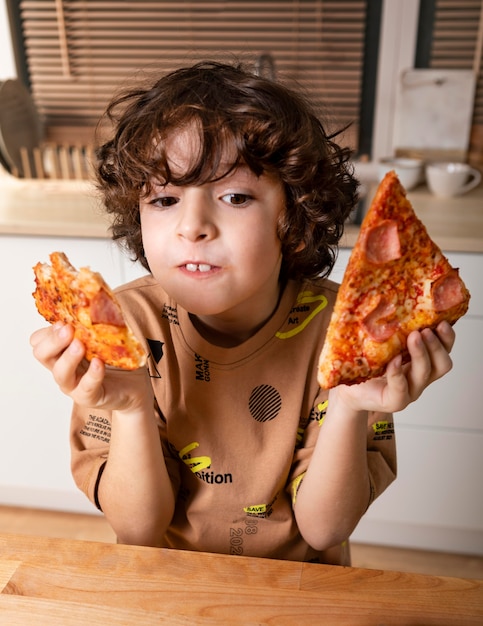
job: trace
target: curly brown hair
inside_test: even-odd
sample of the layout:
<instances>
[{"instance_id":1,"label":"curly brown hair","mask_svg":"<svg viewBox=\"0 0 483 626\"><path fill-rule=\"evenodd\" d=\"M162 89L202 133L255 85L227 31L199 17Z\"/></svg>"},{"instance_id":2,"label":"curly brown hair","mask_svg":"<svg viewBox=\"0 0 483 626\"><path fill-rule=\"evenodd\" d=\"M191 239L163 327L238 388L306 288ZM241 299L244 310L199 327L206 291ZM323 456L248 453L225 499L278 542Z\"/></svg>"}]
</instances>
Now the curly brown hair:
<instances>
[{"instance_id":1,"label":"curly brown hair","mask_svg":"<svg viewBox=\"0 0 483 626\"><path fill-rule=\"evenodd\" d=\"M113 137L97 150L97 176L107 212L113 215L112 239L122 240L126 248L149 270L141 237L139 198L149 195L153 181L180 185L205 183L227 174L240 163L246 164L258 177L264 172L276 174L284 186L286 205L278 227L282 248L282 273L285 278L313 278L330 273L335 260L337 247L346 220L357 201L357 184L350 161L351 151L334 142L335 135L328 135L307 99L297 91L243 69L239 63L229 64L212 61L206 61L168 73L149 88L131 90L116 97L107 108L105 115L115 128ZM170 170L164 147L165 137L189 124L199 131L201 146L198 157L188 171L176 178ZM228 170L219 175L220 164L227 145L235 146L237 158Z\"/></svg>"}]
</instances>

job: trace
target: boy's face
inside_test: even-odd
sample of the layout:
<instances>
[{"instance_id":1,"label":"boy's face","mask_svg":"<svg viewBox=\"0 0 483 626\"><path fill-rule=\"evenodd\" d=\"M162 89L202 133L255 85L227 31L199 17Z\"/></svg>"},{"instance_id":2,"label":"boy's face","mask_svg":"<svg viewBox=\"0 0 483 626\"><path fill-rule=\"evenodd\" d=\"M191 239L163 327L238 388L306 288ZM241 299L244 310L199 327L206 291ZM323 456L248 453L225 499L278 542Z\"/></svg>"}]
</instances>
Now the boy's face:
<instances>
[{"instance_id":1,"label":"boy's face","mask_svg":"<svg viewBox=\"0 0 483 626\"><path fill-rule=\"evenodd\" d=\"M156 186L149 197L140 199L141 226L144 250L152 273L165 290L182 306L213 332L237 337L241 340L250 336L275 310L279 293L279 277L282 255L277 229L278 220L285 207L285 198L281 181L265 174L258 178L247 166L241 166L219 181L193 186ZM176 176L188 168L194 155L198 154L198 134L188 128L169 136L166 145L170 168ZM224 168L234 161L228 149Z\"/></svg>"}]
</instances>

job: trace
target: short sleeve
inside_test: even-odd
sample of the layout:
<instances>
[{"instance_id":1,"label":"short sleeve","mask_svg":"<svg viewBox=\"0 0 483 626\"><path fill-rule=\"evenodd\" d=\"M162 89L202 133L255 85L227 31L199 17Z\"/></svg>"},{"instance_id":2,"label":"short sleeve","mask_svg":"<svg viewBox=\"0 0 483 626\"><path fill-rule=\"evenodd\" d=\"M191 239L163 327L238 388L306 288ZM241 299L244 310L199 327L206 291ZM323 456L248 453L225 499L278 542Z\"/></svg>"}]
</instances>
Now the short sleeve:
<instances>
[{"instance_id":1,"label":"short sleeve","mask_svg":"<svg viewBox=\"0 0 483 626\"><path fill-rule=\"evenodd\" d=\"M97 508L101 508L97 499L97 487L108 456L111 428L110 412L84 408L74 405L71 417L70 441L71 447L71 469L74 480L77 486Z\"/></svg>"},{"instance_id":2,"label":"short sleeve","mask_svg":"<svg viewBox=\"0 0 483 626\"><path fill-rule=\"evenodd\" d=\"M101 504L98 498L98 489L103 470L108 459L111 430L111 419L110 412L93 409L88 409L74 405L71 418L71 430L70 434L71 452L71 469L74 480L77 486L97 508L101 510ZM166 437L166 424L156 404L155 409L155 418L157 422L160 440L168 472L175 494L179 487L179 463L169 446Z\"/></svg>"}]
</instances>

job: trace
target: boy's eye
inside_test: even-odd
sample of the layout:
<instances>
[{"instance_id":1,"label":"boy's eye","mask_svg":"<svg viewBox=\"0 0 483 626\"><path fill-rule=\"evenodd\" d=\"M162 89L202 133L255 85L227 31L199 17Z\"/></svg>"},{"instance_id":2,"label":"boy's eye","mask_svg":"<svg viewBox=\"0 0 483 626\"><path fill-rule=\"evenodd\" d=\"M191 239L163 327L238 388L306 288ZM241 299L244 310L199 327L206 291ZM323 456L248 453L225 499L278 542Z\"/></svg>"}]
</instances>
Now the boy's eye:
<instances>
[{"instance_id":1,"label":"boy's eye","mask_svg":"<svg viewBox=\"0 0 483 626\"><path fill-rule=\"evenodd\" d=\"M251 196L241 193L231 193L225 194L222 198L223 200L231 205L236 206L242 206L246 204L251 200Z\"/></svg>"},{"instance_id":2,"label":"boy's eye","mask_svg":"<svg viewBox=\"0 0 483 626\"><path fill-rule=\"evenodd\" d=\"M168 196L162 196L160 197L156 197L151 200L150 200L149 204L160 207L164 208L166 207L170 207L177 203L178 199L176 197Z\"/></svg>"}]
</instances>

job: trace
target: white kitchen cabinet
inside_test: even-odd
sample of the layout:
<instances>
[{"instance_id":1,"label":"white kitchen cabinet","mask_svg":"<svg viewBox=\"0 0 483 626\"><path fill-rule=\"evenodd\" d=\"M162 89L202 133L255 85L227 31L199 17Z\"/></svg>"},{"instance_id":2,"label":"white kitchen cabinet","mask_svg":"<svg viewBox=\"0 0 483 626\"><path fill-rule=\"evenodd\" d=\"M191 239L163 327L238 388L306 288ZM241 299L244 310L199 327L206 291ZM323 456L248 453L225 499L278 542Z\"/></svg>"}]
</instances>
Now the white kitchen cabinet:
<instances>
[{"instance_id":1,"label":"white kitchen cabinet","mask_svg":"<svg viewBox=\"0 0 483 626\"><path fill-rule=\"evenodd\" d=\"M454 366L451 372L431 385L417 401L395 416L398 457L398 478L369 509L353 535L353 541L426 549L483 554L483 490L480 485L483 474L483 299L483 255L470 253L447 253L452 265L460 268L460 273L472 295L468 314L458 321L455 327L457 338L452 354ZM342 249L331 277L337 282L341 281L350 253L350 249Z\"/></svg>"},{"instance_id":2,"label":"white kitchen cabinet","mask_svg":"<svg viewBox=\"0 0 483 626\"><path fill-rule=\"evenodd\" d=\"M353 535L353 541L459 553L483 554L483 508L481 482L483 471L483 431L461 431L457 428L449 429L400 424L397 414L395 418L398 455L398 479L373 504L366 513Z\"/></svg>"},{"instance_id":3,"label":"white kitchen cabinet","mask_svg":"<svg viewBox=\"0 0 483 626\"><path fill-rule=\"evenodd\" d=\"M0 344L1 348L0 371L1 397L0 430L0 503L70 510L93 510L91 506L75 486L70 474L69 427L71 401L58 390L50 374L34 359L29 342L30 333L46 324L37 312L32 294L35 288L32 267L38 261L47 261L50 251L63 250L75 266L88 265L101 272L112 287L123 282L123 264L117 247L107 240L99 239L40 237L1 235L0 240L0 265L2 273L2 303L0 317Z\"/></svg>"},{"instance_id":4,"label":"white kitchen cabinet","mask_svg":"<svg viewBox=\"0 0 483 626\"><path fill-rule=\"evenodd\" d=\"M483 554L483 492L479 483L483 472L483 421L480 417L483 404L483 288L480 283L483 272L483 254L448 254L452 264L458 267L472 294L470 312L456 324L457 340L453 353L454 368L446 377L432 385L417 402L395 416L398 450L399 478L369 509L353 535L355 541L430 549ZM29 342L30 333L45 324L38 314L31 294L34 289L32 266L38 261L47 261L49 252L63 249L76 267L88 264L95 270L101 271L111 286L115 287L144 273L139 264L132 264L113 242L103 239L1 235L0 240L0 262L2 269L1 348L0 373L2 410L0 414L0 503L72 511L95 512L93 507L74 485L70 472L69 421L71 402L57 388L50 374L33 358ZM341 249L332 277L340 283L350 253L350 249Z\"/></svg>"}]
</instances>

